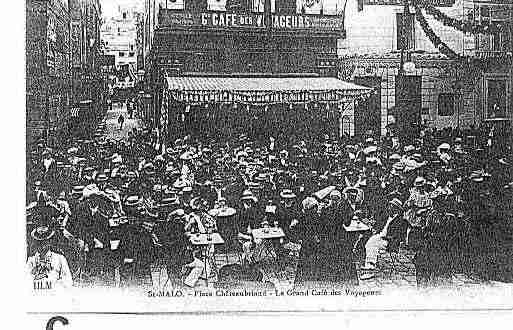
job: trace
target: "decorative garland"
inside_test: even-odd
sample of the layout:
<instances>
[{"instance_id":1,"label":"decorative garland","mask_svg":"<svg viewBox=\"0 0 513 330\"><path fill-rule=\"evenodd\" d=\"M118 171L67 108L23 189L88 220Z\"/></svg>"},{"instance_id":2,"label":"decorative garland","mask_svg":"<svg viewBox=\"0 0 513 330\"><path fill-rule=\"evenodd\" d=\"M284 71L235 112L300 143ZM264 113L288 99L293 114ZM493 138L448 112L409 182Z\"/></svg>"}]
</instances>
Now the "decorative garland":
<instances>
[{"instance_id":1,"label":"decorative garland","mask_svg":"<svg viewBox=\"0 0 513 330\"><path fill-rule=\"evenodd\" d=\"M451 59L461 60L463 56L461 56L454 51L448 46L437 36L433 30L429 25L423 14L421 9L415 0L413 4L415 9L415 16L421 27L424 32L430 41L440 52L446 56Z\"/></svg>"},{"instance_id":2,"label":"decorative garland","mask_svg":"<svg viewBox=\"0 0 513 330\"><path fill-rule=\"evenodd\" d=\"M466 22L450 17L431 4L427 3L423 0L415 0L414 2L419 5L426 10L426 12L445 25L459 30L465 33L472 34L494 34L506 31L510 28L510 24L506 23L501 24L489 22L476 23L470 22Z\"/></svg>"}]
</instances>

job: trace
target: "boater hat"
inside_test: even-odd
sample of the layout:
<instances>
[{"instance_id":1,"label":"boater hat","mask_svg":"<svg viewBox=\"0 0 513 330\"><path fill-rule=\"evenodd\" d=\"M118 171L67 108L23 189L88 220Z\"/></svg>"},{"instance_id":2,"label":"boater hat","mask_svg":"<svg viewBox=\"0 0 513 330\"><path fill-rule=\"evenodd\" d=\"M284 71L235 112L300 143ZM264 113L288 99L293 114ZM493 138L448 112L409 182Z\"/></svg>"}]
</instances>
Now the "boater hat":
<instances>
[{"instance_id":1,"label":"boater hat","mask_svg":"<svg viewBox=\"0 0 513 330\"><path fill-rule=\"evenodd\" d=\"M139 196L137 196L133 195L135 196L130 196L126 198L125 205L128 206L136 206L138 205L140 201Z\"/></svg>"},{"instance_id":2,"label":"boater hat","mask_svg":"<svg viewBox=\"0 0 513 330\"><path fill-rule=\"evenodd\" d=\"M403 210L403 203L397 198L393 198L393 199L389 201L389 204L393 205L398 208L402 210Z\"/></svg>"},{"instance_id":3,"label":"boater hat","mask_svg":"<svg viewBox=\"0 0 513 330\"><path fill-rule=\"evenodd\" d=\"M55 231L51 229L47 226L40 226L31 231L31 237L35 240L39 241L43 241L48 240L54 236L55 232Z\"/></svg>"},{"instance_id":4,"label":"boater hat","mask_svg":"<svg viewBox=\"0 0 513 330\"><path fill-rule=\"evenodd\" d=\"M422 177L417 177L414 182L414 186L417 187L424 186L426 182L426 180Z\"/></svg>"},{"instance_id":5,"label":"boater hat","mask_svg":"<svg viewBox=\"0 0 513 330\"><path fill-rule=\"evenodd\" d=\"M284 189L280 194L280 197L283 199L293 199L297 197L296 194L294 194L292 190L288 189Z\"/></svg>"}]
</instances>

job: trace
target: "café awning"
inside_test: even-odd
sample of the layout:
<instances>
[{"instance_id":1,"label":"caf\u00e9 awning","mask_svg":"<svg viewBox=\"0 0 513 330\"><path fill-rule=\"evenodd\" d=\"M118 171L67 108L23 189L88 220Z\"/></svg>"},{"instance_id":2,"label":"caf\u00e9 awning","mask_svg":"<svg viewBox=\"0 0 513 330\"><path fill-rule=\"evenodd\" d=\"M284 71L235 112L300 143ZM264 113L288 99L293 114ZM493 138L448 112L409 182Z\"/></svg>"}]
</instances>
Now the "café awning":
<instances>
[{"instance_id":1,"label":"caf\u00e9 awning","mask_svg":"<svg viewBox=\"0 0 513 330\"><path fill-rule=\"evenodd\" d=\"M174 100L191 104L212 102L217 103L277 104L282 103L288 103L293 104L314 102L337 103L351 102L356 99L362 99L367 97L374 91L369 88L329 77L166 77L168 95Z\"/></svg>"}]
</instances>

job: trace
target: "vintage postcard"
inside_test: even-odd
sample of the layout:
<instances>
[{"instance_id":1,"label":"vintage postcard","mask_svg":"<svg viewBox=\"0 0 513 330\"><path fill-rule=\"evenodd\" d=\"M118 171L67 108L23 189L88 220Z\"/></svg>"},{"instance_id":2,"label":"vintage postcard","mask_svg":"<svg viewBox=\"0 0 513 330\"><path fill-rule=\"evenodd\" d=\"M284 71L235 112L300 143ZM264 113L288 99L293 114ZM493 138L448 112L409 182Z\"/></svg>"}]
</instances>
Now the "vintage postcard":
<instances>
[{"instance_id":1,"label":"vintage postcard","mask_svg":"<svg viewBox=\"0 0 513 330\"><path fill-rule=\"evenodd\" d=\"M222 314L227 313L430 311L513 311L513 1L503 0L25 0L26 37L26 159L23 287L30 292L24 308L33 316L50 319L62 326L82 313L152 315Z\"/></svg>"}]
</instances>

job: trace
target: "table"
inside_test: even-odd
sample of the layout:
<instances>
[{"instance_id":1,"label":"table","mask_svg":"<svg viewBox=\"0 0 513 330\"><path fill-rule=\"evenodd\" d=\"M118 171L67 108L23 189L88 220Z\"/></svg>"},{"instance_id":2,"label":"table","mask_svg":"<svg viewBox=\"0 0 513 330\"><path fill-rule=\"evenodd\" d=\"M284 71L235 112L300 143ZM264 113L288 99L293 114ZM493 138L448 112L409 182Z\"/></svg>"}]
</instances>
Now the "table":
<instances>
[{"instance_id":1,"label":"table","mask_svg":"<svg viewBox=\"0 0 513 330\"><path fill-rule=\"evenodd\" d=\"M262 228L254 229L252 230L252 234L255 239L273 239L286 237L284 232L281 228L277 227L270 227L268 228Z\"/></svg>"},{"instance_id":2,"label":"table","mask_svg":"<svg viewBox=\"0 0 513 330\"><path fill-rule=\"evenodd\" d=\"M254 239L259 239L263 240L268 241L285 237L285 233L281 228L277 227L270 227L264 228L253 229L251 233ZM259 256L261 257L263 252L271 259L277 259L276 253L274 250L274 256L272 254L271 248L274 249L272 244L268 244L263 246L261 252L260 250Z\"/></svg>"},{"instance_id":3,"label":"table","mask_svg":"<svg viewBox=\"0 0 513 330\"><path fill-rule=\"evenodd\" d=\"M366 231L370 230L370 227L360 221L352 220L350 225L348 226L344 226L344 229L348 232L359 232Z\"/></svg>"},{"instance_id":4,"label":"table","mask_svg":"<svg viewBox=\"0 0 513 330\"><path fill-rule=\"evenodd\" d=\"M236 210L235 209L230 207L225 207L227 208L215 208L208 211L208 214L214 217L228 217L232 216L236 214Z\"/></svg>"},{"instance_id":5,"label":"table","mask_svg":"<svg viewBox=\"0 0 513 330\"><path fill-rule=\"evenodd\" d=\"M209 235L211 235L211 239L209 242L208 238L208 234L200 233L202 234L195 234L191 235L190 240L193 245L200 246L205 246L219 244L224 244L224 240L219 233L213 233Z\"/></svg>"},{"instance_id":6,"label":"table","mask_svg":"<svg viewBox=\"0 0 513 330\"><path fill-rule=\"evenodd\" d=\"M195 234L191 235L190 240L191 244L195 246L199 246L205 249L204 258L203 263L204 261L204 265L205 281L208 288L208 281L209 275L207 269L207 262L210 262L213 266L214 272L217 272L215 260L209 260L209 254L208 247L215 245L224 244L224 240L219 233L206 234L200 233L202 234ZM209 235L211 236L211 240L207 240Z\"/></svg>"}]
</instances>

